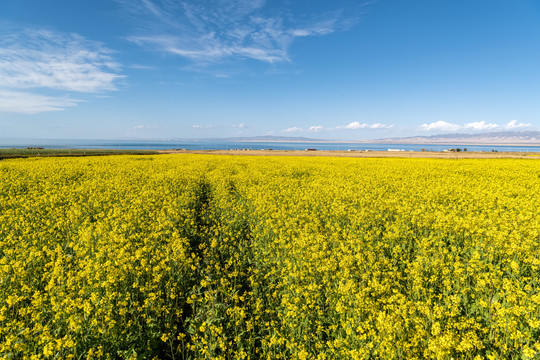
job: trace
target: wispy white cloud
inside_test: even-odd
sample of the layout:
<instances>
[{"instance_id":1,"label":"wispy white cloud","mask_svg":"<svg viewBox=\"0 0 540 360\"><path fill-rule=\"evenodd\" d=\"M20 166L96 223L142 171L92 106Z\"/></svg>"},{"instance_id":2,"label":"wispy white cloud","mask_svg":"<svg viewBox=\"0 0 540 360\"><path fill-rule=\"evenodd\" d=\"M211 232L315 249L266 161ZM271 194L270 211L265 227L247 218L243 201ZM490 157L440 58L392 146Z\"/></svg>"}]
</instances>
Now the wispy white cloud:
<instances>
[{"instance_id":1,"label":"wispy white cloud","mask_svg":"<svg viewBox=\"0 0 540 360\"><path fill-rule=\"evenodd\" d=\"M357 121L354 122L352 122L345 126L339 126L338 129L346 129L350 130L365 129L386 129L391 128L394 126L380 123L369 124L367 123L361 123Z\"/></svg>"},{"instance_id":2,"label":"wispy white cloud","mask_svg":"<svg viewBox=\"0 0 540 360\"><path fill-rule=\"evenodd\" d=\"M288 133L302 132L305 131L301 128L297 127L292 127L288 128L284 130L283 131L283 132Z\"/></svg>"},{"instance_id":3,"label":"wispy white cloud","mask_svg":"<svg viewBox=\"0 0 540 360\"><path fill-rule=\"evenodd\" d=\"M421 129L425 131L455 131L461 129L461 126L460 126L456 124L444 121L437 121L427 124L425 123L421 125Z\"/></svg>"},{"instance_id":4,"label":"wispy white cloud","mask_svg":"<svg viewBox=\"0 0 540 360\"><path fill-rule=\"evenodd\" d=\"M240 123L238 124L233 124L233 128L239 128L241 129L249 127L244 123Z\"/></svg>"},{"instance_id":5,"label":"wispy white cloud","mask_svg":"<svg viewBox=\"0 0 540 360\"><path fill-rule=\"evenodd\" d=\"M199 124L196 124L192 125L192 128L199 129L208 129L213 127L214 126L209 124L203 125Z\"/></svg>"},{"instance_id":6,"label":"wispy white cloud","mask_svg":"<svg viewBox=\"0 0 540 360\"><path fill-rule=\"evenodd\" d=\"M447 131L470 130L478 131L495 130L514 130L522 128L526 128L531 126L531 124L524 123L520 123L516 120L512 120L505 124L488 123L484 121L471 122L461 125L444 121L438 121L431 123L427 124L427 123L421 125L421 130L428 131Z\"/></svg>"},{"instance_id":7,"label":"wispy white cloud","mask_svg":"<svg viewBox=\"0 0 540 360\"><path fill-rule=\"evenodd\" d=\"M290 61L288 51L289 47L297 38L326 35L343 29L357 21L356 12L332 9L321 14L293 14L290 8L279 8L274 5L266 7L265 0L189 0L181 1L159 0L117 0L130 11L139 27L128 39L139 46L183 57L198 63L214 63L229 58L248 58L270 63Z\"/></svg>"},{"instance_id":8,"label":"wispy white cloud","mask_svg":"<svg viewBox=\"0 0 540 360\"><path fill-rule=\"evenodd\" d=\"M505 129L509 130L523 128L531 127L532 125L529 123L518 123L518 121L516 120L512 120L505 124L504 127Z\"/></svg>"},{"instance_id":9,"label":"wispy white cloud","mask_svg":"<svg viewBox=\"0 0 540 360\"><path fill-rule=\"evenodd\" d=\"M287 133L300 132L320 132L325 131L348 130L352 130L365 129L369 130L388 129L392 128L395 125L390 125L379 123L367 124L369 123L361 123L356 121L344 126L326 127L319 125L311 126L305 129L300 127L290 127L282 131Z\"/></svg>"},{"instance_id":10,"label":"wispy white cloud","mask_svg":"<svg viewBox=\"0 0 540 360\"><path fill-rule=\"evenodd\" d=\"M157 68L153 66L152 66L136 64L132 64L134 65L130 65L129 68L137 70L154 70Z\"/></svg>"},{"instance_id":11,"label":"wispy white cloud","mask_svg":"<svg viewBox=\"0 0 540 360\"><path fill-rule=\"evenodd\" d=\"M322 126L318 125L316 126L310 126L308 129L308 131L313 132L319 132L324 130L326 129Z\"/></svg>"},{"instance_id":12,"label":"wispy white cloud","mask_svg":"<svg viewBox=\"0 0 540 360\"><path fill-rule=\"evenodd\" d=\"M68 106L74 106L77 102L68 95L58 96L57 92L78 93L97 93L116 90L115 81L122 76L117 74L121 66L113 60L110 51L99 44L75 34L67 34L41 29L23 29L0 33L0 102L4 105L0 108L4 112L14 112L31 113L61 110Z\"/></svg>"},{"instance_id":13,"label":"wispy white cloud","mask_svg":"<svg viewBox=\"0 0 540 360\"><path fill-rule=\"evenodd\" d=\"M5 90L0 89L0 112L30 114L34 114L44 112L65 110L63 109L74 106L80 101L70 98L52 97L29 92L25 92Z\"/></svg>"},{"instance_id":14,"label":"wispy white cloud","mask_svg":"<svg viewBox=\"0 0 540 360\"><path fill-rule=\"evenodd\" d=\"M484 121L480 121L476 122L473 122L465 124L464 127L465 129L480 130L489 130L498 129L499 125L492 123L487 123Z\"/></svg>"},{"instance_id":15,"label":"wispy white cloud","mask_svg":"<svg viewBox=\"0 0 540 360\"><path fill-rule=\"evenodd\" d=\"M145 129L157 129L158 127L154 125L137 125L132 128L136 130Z\"/></svg>"},{"instance_id":16,"label":"wispy white cloud","mask_svg":"<svg viewBox=\"0 0 540 360\"><path fill-rule=\"evenodd\" d=\"M370 129L389 129L394 127L394 125L392 124L389 125L380 123L370 124Z\"/></svg>"}]
</instances>

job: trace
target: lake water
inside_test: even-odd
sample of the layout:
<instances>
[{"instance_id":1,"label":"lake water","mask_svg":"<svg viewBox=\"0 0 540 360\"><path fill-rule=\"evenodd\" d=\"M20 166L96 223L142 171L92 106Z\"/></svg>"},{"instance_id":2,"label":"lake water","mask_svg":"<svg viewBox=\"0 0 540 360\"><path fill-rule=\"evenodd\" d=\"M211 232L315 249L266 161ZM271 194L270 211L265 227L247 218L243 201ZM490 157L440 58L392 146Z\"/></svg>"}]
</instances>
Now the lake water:
<instances>
[{"instance_id":1,"label":"lake water","mask_svg":"<svg viewBox=\"0 0 540 360\"><path fill-rule=\"evenodd\" d=\"M50 140L0 139L0 148L16 148L37 147L61 149L112 149L155 150L178 149L201 150L249 149L256 150L268 149L279 150L304 150L308 148L321 151L338 150L361 150L384 151L392 150L417 151L424 149L428 151L441 151L452 148L465 148L469 151L528 152L540 152L540 146L505 146L452 144L448 145L420 144L389 144L367 143L322 143L300 142L229 142L189 140L177 141L147 141L113 140Z\"/></svg>"}]
</instances>

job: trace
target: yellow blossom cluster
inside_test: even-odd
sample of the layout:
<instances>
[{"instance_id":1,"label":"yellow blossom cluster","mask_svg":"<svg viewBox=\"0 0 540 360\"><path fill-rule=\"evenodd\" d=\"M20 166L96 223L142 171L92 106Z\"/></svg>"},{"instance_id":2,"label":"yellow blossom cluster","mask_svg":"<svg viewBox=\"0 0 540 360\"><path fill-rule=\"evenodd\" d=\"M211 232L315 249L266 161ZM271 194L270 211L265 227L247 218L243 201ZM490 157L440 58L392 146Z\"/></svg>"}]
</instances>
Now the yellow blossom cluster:
<instances>
[{"instance_id":1,"label":"yellow blossom cluster","mask_svg":"<svg viewBox=\"0 0 540 360\"><path fill-rule=\"evenodd\" d=\"M0 358L59 359L512 359L540 358L540 163L533 160L494 159L480 160L300 157L227 157L205 155L161 155L72 158L38 158L0 161Z\"/></svg>"}]
</instances>

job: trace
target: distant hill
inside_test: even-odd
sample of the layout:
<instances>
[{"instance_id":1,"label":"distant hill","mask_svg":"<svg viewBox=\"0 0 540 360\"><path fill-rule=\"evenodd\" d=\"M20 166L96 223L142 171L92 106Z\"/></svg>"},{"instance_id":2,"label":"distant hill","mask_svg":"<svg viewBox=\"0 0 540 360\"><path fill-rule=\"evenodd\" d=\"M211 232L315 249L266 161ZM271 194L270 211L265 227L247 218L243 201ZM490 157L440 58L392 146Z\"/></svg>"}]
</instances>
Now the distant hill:
<instances>
[{"instance_id":1,"label":"distant hill","mask_svg":"<svg viewBox=\"0 0 540 360\"><path fill-rule=\"evenodd\" d=\"M318 143L371 143L394 144L430 144L453 145L531 145L540 146L540 131L505 131L503 132L492 132L469 134L465 133L441 134L426 136L400 137L387 138L371 140L359 140L353 141L317 139L304 137L275 136L271 135L262 136L244 137L214 138L198 139L198 141L219 142L240 142L244 143L255 142L295 142Z\"/></svg>"},{"instance_id":2,"label":"distant hill","mask_svg":"<svg viewBox=\"0 0 540 360\"><path fill-rule=\"evenodd\" d=\"M508 131L504 132L494 132L470 134L443 134L427 136L420 136L397 138L387 138L374 140L369 142L382 143L405 144L442 144L483 145L540 145L540 131Z\"/></svg>"}]
</instances>

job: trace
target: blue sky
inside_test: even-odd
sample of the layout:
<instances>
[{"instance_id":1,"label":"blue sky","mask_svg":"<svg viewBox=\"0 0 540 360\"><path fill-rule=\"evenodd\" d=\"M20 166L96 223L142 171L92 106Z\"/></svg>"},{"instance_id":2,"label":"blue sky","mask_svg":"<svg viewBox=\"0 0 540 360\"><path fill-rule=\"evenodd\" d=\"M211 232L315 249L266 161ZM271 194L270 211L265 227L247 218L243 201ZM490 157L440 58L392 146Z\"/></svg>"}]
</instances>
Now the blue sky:
<instances>
[{"instance_id":1,"label":"blue sky","mask_svg":"<svg viewBox=\"0 0 540 360\"><path fill-rule=\"evenodd\" d=\"M540 130L540 2L536 0L509 1L505 0L382 0L365 2L349 0L113 0L74 1L59 0L8 0L0 2L0 138L115 139L139 138L144 139L195 138L268 135L354 140L447 133Z\"/></svg>"}]
</instances>

